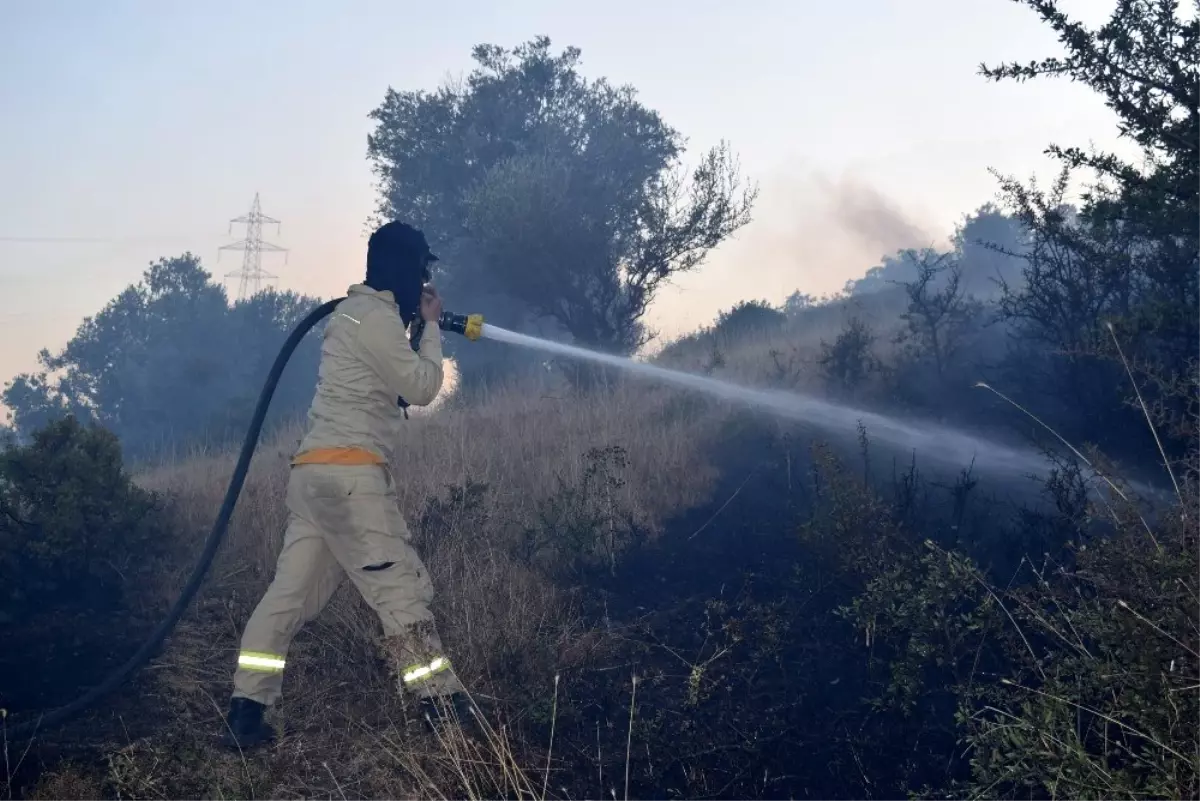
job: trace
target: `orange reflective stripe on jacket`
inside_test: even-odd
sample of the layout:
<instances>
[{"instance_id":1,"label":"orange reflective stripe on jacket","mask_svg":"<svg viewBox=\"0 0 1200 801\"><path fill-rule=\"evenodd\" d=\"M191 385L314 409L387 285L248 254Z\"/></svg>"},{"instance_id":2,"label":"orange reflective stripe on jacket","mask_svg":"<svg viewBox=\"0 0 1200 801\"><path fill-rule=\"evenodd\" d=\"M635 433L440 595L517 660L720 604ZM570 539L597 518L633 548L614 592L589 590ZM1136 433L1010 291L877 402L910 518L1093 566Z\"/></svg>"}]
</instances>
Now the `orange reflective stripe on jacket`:
<instances>
[{"instance_id":1,"label":"orange reflective stripe on jacket","mask_svg":"<svg viewBox=\"0 0 1200 801\"><path fill-rule=\"evenodd\" d=\"M385 464L383 457L368 450L355 447L333 447L331 448L319 448L299 453L291 461L292 465L311 464L354 466Z\"/></svg>"}]
</instances>

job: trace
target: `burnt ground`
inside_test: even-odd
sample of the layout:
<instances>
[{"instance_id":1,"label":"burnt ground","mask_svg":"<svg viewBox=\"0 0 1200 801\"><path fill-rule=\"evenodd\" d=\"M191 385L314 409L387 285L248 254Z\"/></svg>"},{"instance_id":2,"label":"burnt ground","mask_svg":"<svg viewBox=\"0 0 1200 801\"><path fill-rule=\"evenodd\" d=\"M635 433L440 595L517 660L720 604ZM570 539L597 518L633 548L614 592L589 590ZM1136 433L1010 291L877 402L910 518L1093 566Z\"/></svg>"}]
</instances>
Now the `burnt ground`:
<instances>
[{"instance_id":1,"label":"burnt ground","mask_svg":"<svg viewBox=\"0 0 1200 801\"><path fill-rule=\"evenodd\" d=\"M0 650L0 707L8 711L6 722L20 724L36 719L36 713L63 706L97 685L134 653L157 621L111 598L98 601L39 605L5 621L3 636L7 646ZM13 739L7 743L10 790L19 798L46 768L67 759L87 764L104 765L104 749L98 746L97 731L122 731L133 737L153 726L153 714L140 701L136 680L121 687L76 718L30 741Z\"/></svg>"},{"instance_id":2,"label":"burnt ground","mask_svg":"<svg viewBox=\"0 0 1200 801\"><path fill-rule=\"evenodd\" d=\"M887 678L872 666L862 635L837 615L836 609L850 600L846 586L821 554L809 551L797 533L812 509L810 437L749 416L729 429L715 456L723 474L709 503L674 520L664 535L627 553L612 576L594 578L602 589L601 604L613 625L627 625L646 646L638 649L637 670L647 677L666 676L668 681L647 681L639 690L639 716L648 722L643 738L661 741L661 754L643 754L638 791L642 796L831 798L838 797L901 797L922 786L944 786L965 767L949 757L956 747L952 698L931 693L924 708L905 717L874 710L867 701ZM955 513L950 493L934 486L922 497L920 514L926 522ZM620 697L595 713L628 717L628 687ZM860 459L850 444L842 456L851 467ZM983 499L975 510L980 519L988 519ZM709 775L697 779L698 766Z\"/></svg>"}]
</instances>

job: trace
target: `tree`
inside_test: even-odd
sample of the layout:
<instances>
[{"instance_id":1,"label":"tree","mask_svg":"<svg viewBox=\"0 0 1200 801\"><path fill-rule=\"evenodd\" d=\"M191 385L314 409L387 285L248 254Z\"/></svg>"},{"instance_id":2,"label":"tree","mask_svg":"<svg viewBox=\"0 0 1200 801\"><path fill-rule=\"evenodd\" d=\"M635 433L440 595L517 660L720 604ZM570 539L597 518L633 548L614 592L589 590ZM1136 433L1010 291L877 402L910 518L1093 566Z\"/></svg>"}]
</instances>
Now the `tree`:
<instances>
[{"instance_id":1,"label":"tree","mask_svg":"<svg viewBox=\"0 0 1200 801\"><path fill-rule=\"evenodd\" d=\"M1121 388L1126 385L1120 367L1105 358L1107 332L1103 324L1112 314L1133 309L1136 276L1127 258L1131 244L1123 237L1108 235L1089 226L1076 209L1065 202L1070 171L1064 170L1047 193L1035 186L1008 188L1030 224L1031 235L1020 282L1002 282L997 312L1011 336L1006 362L1006 382L1021 399L1062 422L1064 435L1093 438L1096 432L1118 432L1126 428L1116 422L1123 416ZM1120 446L1108 438L1102 441L1108 449Z\"/></svg>"},{"instance_id":2,"label":"tree","mask_svg":"<svg viewBox=\"0 0 1200 801\"><path fill-rule=\"evenodd\" d=\"M1084 195L1087 211L1099 220L1123 220L1146 236L1172 240L1176 257L1195 260L1195 235L1200 225L1196 213L1200 179L1200 77L1196 64L1200 42L1200 20L1181 18L1178 0L1120 0L1108 23L1093 32L1059 10L1057 0L1013 0L1030 6L1056 33L1067 52L1066 58L1053 57L1025 65L1011 63L992 68L981 65L981 74L993 80L1026 80L1038 77L1064 75L1097 91L1119 118L1120 136L1134 140L1146 160L1146 167L1138 168L1113 154L1052 145L1046 151L1060 159L1069 170L1088 168L1102 180Z\"/></svg>"},{"instance_id":3,"label":"tree","mask_svg":"<svg viewBox=\"0 0 1200 801\"><path fill-rule=\"evenodd\" d=\"M591 82L579 74L580 50L570 47L555 56L549 38L539 37L512 50L481 44L472 51L477 66L462 84L447 84L433 92L388 90L383 103L370 114L376 125L367 152L381 183L380 217L405 220L424 229L442 260L437 278L453 302L491 300L499 324L525 325L532 319L551 318L578 343L623 353L631 352L651 338L641 321L657 290L674 275L698 268L708 252L747 222L757 190L743 187L733 155L723 143L704 154L689 175L682 167L683 138L638 100L631 86L615 87L602 78Z\"/></svg>"},{"instance_id":4,"label":"tree","mask_svg":"<svg viewBox=\"0 0 1200 801\"><path fill-rule=\"evenodd\" d=\"M743 301L736 304L729 310L720 312L713 330L718 336L734 337L777 330L787 319L786 315L764 300Z\"/></svg>"},{"instance_id":5,"label":"tree","mask_svg":"<svg viewBox=\"0 0 1200 801\"><path fill-rule=\"evenodd\" d=\"M795 290L786 298L782 310L788 318L793 318L797 317L817 303L817 299L810 294Z\"/></svg>"},{"instance_id":6,"label":"tree","mask_svg":"<svg viewBox=\"0 0 1200 801\"><path fill-rule=\"evenodd\" d=\"M995 80L1024 80L1045 76L1067 76L1096 90L1119 118L1121 135L1139 145L1145 165L1138 168L1112 153L1051 145L1048 151L1060 158L1067 173L1084 168L1099 178L1085 193L1079 220L1092 239L1081 244L1046 225L1044 231L1078 253L1090 247L1120 245L1129 277L1128 296L1123 290L1115 307L1103 309L1113 319L1118 317L1128 333L1138 333L1161 367L1181 375L1200 348L1200 319L1193 313L1200 305L1200 75L1191 67L1200 53L1200 21L1183 17L1175 0L1129 0L1119 3L1108 22L1095 31L1067 17L1053 0L1023 0L1055 31L1067 54L1022 65L982 66L983 75ZM1010 195L1019 187L1006 186ZM1108 263L1098 268L1112 271Z\"/></svg>"},{"instance_id":7,"label":"tree","mask_svg":"<svg viewBox=\"0 0 1200 801\"><path fill-rule=\"evenodd\" d=\"M988 202L967 216L955 231L953 242L957 261L961 268L962 290L981 300L991 301L1001 294L1003 286L1016 287L1022 280L1021 270L1028 250L1028 234L1017 219Z\"/></svg>"},{"instance_id":8,"label":"tree","mask_svg":"<svg viewBox=\"0 0 1200 801\"><path fill-rule=\"evenodd\" d=\"M910 358L916 362L931 360L940 384L958 356L969 345L967 335L981 311L981 305L965 293L962 287L962 268L952 254L939 254L929 248L919 252L914 250L904 251L904 257L913 267L916 277L902 285L908 298L908 307L900 316L907 326L899 335L897 341L906 346Z\"/></svg>"},{"instance_id":9,"label":"tree","mask_svg":"<svg viewBox=\"0 0 1200 801\"><path fill-rule=\"evenodd\" d=\"M891 375L896 396L944 419L967 407L963 396L972 391L971 387L981 376L973 373L979 366L984 305L964 290L964 266L957 253L939 253L931 249L902 251L901 255L914 277L911 281L897 282L903 290L907 305L899 316L904 325L894 338L899 348L897 369Z\"/></svg>"},{"instance_id":10,"label":"tree","mask_svg":"<svg viewBox=\"0 0 1200 801\"><path fill-rule=\"evenodd\" d=\"M869 268L861 279L849 279L843 287L843 293L848 296L859 296L884 290L896 282L910 278L910 267L900 254L884 255L881 264Z\"/></svg>"},{"instance_id":11,"label":"tree","mask_svg":"<svg viewBox=\"0 0 1200 801\"><path fill-rule=\"evenodd\" d=\"M856 315L846 320L841 331L832 344L820 341L821 355L818 360L828 384L841 396L851 396L864 384L868 376L879 371L881 366L872 351L876 336L867 323Z\"/></svg>"},{"instance_id":12,"label":"tree","mask_svg":"<svg viewBox=\"0 0 1200 801\"><path fill-rule=\"evenodd\" d=\"M86 318L61 353L53 355L45 349L39 354L40 372L18 376L4 389L3 400L12 410L13 426L22 438L69 413L115 432L128 455L145 455L161 448L205 441L218 444L242 433L273 358L290 329L316 302L294 294L265 291L230 308L223 287L212 282L194 255L153 262L140 283L128 287L93 317ZM318 349L315 337L309 337L298 349L273 402L273 419L296 413L311 399Z\"/></svg>"},{"instance_id":13,"label":"tree","mask_svg":"<svg viewBox=\"0 0 1200 801\"><path fill-rule=\"evenodd\" d=\"M992 80L1025 80L1045 76L1066 76L1097 91L1117 116L1121 137L1132 140L1141 152L1143 166L1135 166L1110 153L1051 145L1047 151L1063 163L1062 175L1049 193L1002 176L1001 185L1008 202L1031 235L1023 284L1006 290L1001 314L1016 326L1024 342L1037 341L1050 350L1046 374L1070 375L1069 386L1087 389L1087 406L1095 411L1088 423L1103 430L1119 430L1116 367L1102 363L1117 356L1108 328L1110 323L1143 376L1152 376L1156 384L1177 385L1197 368L1197 329L1200 325L1200 194L1200 73L1196 70L1200 20L1182 18L1177 0L1120 0L1107 23L1094 31L1067 17L1054 0L1015 0L1031 7L1058 36L1066 54L1026 64L981 65L981 73ZM1082 169L1093 176L1076 214L1062 202L1070 177Z\"/></svg>"}]
</instances>

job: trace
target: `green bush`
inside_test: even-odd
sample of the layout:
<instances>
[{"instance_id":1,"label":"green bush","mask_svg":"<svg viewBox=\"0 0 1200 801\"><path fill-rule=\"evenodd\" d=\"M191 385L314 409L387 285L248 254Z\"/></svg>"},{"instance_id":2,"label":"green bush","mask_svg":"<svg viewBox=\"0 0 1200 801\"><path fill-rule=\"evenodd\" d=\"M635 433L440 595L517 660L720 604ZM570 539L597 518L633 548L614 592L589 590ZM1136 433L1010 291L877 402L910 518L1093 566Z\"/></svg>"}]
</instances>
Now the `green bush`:
<instances>
[{"instance_id":1,"label":"green bush","mask_svg":"<svg viewBox=\"0 0 1200 801\"><path fill-rule=\"evenodd\" d=\"M838 393L845 396L853 395L867 380L872 374L879 372L881 365L872 352L876 337L869 325L855 315L847 320L832 345L822 340L821 347L822 352L818 362L828 385Z\"/></svg>"},{"instance_id":2,"label":"green bush","mask_svg":"<svg viewBox=\"0 0 1200 801\"><path fill-rule=\"evenodd\" d=\"M1182 476L1175 506L1163 509L1153 525L1131 504L1111 500L1079 509L1075 483L1056 475L1045 485L1054 509L1046 516L1019 515L1009 535L1019 542L1043 545L1022 557L1016 573L983 568L968 552L936 542L928 522L908 523L826 452L817 455L819 490L814 521L801 532L833 567L853 597L839 611L859 632L878 681L868 703L872 709L906 719L918 715L922 729L947 723L923 711L946 707L937 700L950 696L962 763L953 771L963 778L945 789L956 797L1195 798L1200 791L1195 721L1200 718L1200 659L1197 641L1199 550L1195 513L1198 496L1194 468ZM1046 524L1058 520L1050 537Z\"/></svg>"},{"instance_id":3,"label":"green bush","mask_svg":"<svg viewBox=\"0 0 1200 801\"><path fill-rule=\"evenodd\" d=\"M559 475L555 492L537 504L537 523L525 530L517 554L519 560L558 578L580 579L589 569L613 569L619 555L637 539L640 532L623 507L620 493L625 484L624 474L628 465L627 453L621 446L611 445L601 448L591 448L582 455L583 469L578 479L570 480Z\"/></svg>"},{"instance_id":4,"label":"green bush","mask_svg":"<svg viewBox=\"0 0 1200 801\"><path fill-rule=\"evenodd\" d=\"M35 432L29 445L7 444L0 454L0 583L5 604L54 604L56 598L93 598L118 591L157 548L161 506L156 495L135 486L123 467L119 443L114 434L98 427L85 427L69 416Z\"/></svg>"},{"instance_id":5,"label":"green bush","mask_svg":"<svg viewBox=\"0 0 1200 801\"><path fill-rule=\"evenodd\" d=\"M745 300L739 302L727 311L720 312L713 331L720 336L737 337L779 329L787 319L786 315L764 300Z\"/></svg>"}]
</instances>

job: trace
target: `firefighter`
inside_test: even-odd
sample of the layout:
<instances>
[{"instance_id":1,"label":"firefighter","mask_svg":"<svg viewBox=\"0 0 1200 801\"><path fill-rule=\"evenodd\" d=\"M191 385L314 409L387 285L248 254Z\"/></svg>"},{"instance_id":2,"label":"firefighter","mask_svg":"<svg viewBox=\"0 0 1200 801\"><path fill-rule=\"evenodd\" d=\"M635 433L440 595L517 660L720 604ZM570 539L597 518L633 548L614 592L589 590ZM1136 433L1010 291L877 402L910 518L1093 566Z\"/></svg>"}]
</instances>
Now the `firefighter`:
<instances>
[{"instance_id":1,"label":"firefighter","mask_svg":"<svg viewBox=\"0 0 1200 801\"><path fill-rule=\"evenodd\" d=\"M443 384L443 360L438 322L443 304L430 280L430 266L437 260L421 231L401 222L389 222L374 232L369 241L365 282L349 287L348 296L334 310L324 332L317 389L308 416L308 430L292 460L286 498L289 520L272 582L247 623L240 645L224 739L227 745L244 749L275 738L274 730L262 719L265 709L279 699L289 645L300 627L317 616L346 575L379 618L383 626L385 652L396 672L401 692L417 699L424 717L436 723L450 714L468 724L475 711L444 650L430 608L433 588L427 569L410 543L410 533L399 509L393 472L395 429L407 406L432 404ZM408 328L418 316L425 321L418 343L409 343Z\"/></svg>"}]
</instances>

